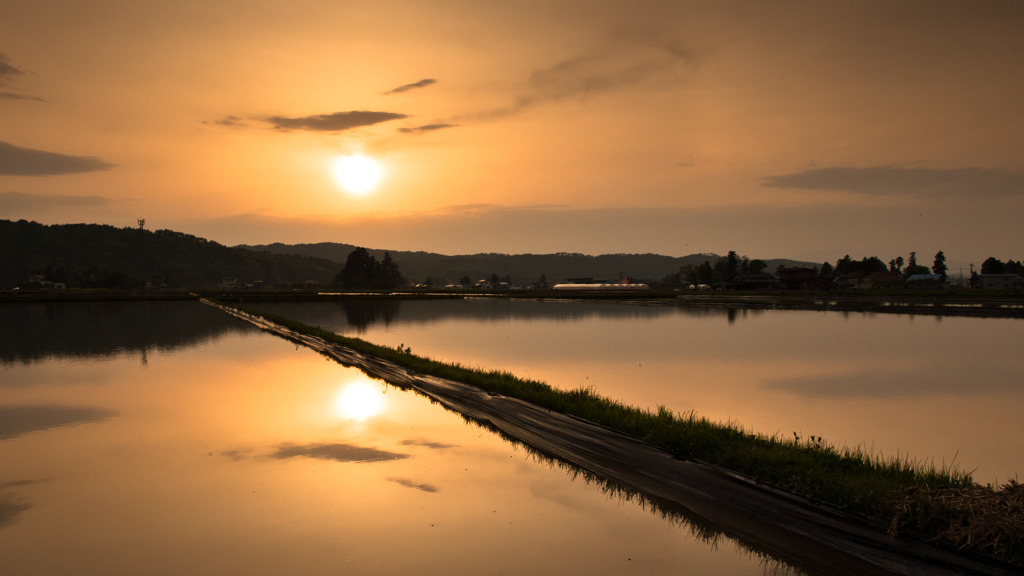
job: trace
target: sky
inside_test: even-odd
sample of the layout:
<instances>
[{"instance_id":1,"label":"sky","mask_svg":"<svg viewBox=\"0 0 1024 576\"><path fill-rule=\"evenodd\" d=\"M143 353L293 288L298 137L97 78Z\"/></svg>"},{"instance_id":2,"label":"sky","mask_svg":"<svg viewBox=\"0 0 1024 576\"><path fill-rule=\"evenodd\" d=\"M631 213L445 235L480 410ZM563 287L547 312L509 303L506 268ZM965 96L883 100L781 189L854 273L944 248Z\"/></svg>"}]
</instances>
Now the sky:
<instances>
[{"instance_id":1,"label":"sky","mask_svg":"<svg viewBox=\"0 0 1024 576\"><path fill-rule=\"evenodd\" d=\"M952 268L978 266L986 258L1024 260L1024 2L919 0L797 1L584 0L274 1L5 0L0 6L0 218L54 224L83 222L179 231L227 244L343 242L370 248L444 253L715 253L834 262L844 256L889 259L915 252L927 266L941 249ZM359 154L378 161L384 173L377 187L362 195L342 190L331 171L337 158Z\"/></svg>"}]
</instances>

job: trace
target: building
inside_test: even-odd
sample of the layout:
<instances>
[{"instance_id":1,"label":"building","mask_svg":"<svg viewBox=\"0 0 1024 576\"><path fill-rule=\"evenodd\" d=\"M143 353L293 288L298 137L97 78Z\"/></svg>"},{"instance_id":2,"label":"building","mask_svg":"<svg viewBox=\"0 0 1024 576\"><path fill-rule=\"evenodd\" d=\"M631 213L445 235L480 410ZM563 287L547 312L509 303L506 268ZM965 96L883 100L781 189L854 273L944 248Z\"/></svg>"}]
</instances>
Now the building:
<instances>
[{"instance_id":1,"label":"building","mask_svg":"<svg viewBox=\"0 0 1024 576\"><path fill-rule=\"evenodd\" d=\"M727 289L734 290L743 290L747 291L754 290L774 290L779 288L780 284L779 280L772 274L768 273L747 273L745 274L738 274L731 279L727 284Z\"/></svg>"},{"instance_id":2,"label":"building","mask_svg":"<svg viewBox=\"0 0 1024 576\"><path fill-rule=\"evenodd\" d=\"M978 277L980 281L980 288L988 290L1024 290L1024 277L1020 274L983 274Z\"/></svg>"},{"instance_id":3,"label":"building","mask_svg":"<svg viewBox=\"0 0 1024 576\"><path fill-rule=\"evenodd\" d=\"M828 277L824 277L820 276L817 270L812 268L798 267L792 267L790 268L780 268L777 270L779 283L782 289L789 290L826 290L832 288L832 279Z\"/></svg>"}]
</instances>

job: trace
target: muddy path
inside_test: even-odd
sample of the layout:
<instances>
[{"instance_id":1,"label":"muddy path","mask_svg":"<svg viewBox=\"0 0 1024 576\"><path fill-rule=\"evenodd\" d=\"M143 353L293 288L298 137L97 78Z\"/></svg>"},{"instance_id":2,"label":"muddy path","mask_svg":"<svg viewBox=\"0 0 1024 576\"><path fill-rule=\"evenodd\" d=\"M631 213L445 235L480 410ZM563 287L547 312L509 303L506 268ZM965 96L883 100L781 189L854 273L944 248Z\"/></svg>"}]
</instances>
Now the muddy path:
<instances>
[{"instance_id":1,"label":"muddy path","mask_svg":"<svg viewBox=\"0 0 1024 576\"><path fill-rule=\"evenodd\" d=\"M542 454L564 462L649 500L662 510L677 514L700 532L725 535L750 550L784 562L812 575L919 575L924 576L981 575L998 576L1020 574L1020 569L973 555L967 555L908 538L891 538L883 527L708 464L676 458L663 449L599 425L455 381L415 373L393 363L309 336L235 309L203 301L274 334L309 347L346 366L355 367L394 386L411 389Z\"/></svg>"}]
</instances>

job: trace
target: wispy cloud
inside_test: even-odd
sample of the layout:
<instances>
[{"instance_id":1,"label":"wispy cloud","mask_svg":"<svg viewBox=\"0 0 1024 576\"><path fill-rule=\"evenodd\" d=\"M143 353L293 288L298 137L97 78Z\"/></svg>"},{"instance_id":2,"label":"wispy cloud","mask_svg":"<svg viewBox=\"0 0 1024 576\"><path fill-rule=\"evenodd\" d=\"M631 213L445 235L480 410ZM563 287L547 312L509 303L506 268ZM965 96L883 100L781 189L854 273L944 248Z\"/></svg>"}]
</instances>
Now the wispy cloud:
<instances>
[{"instance_id":1,"label":"wispy cloud","mask_svg":"<svg viewBox=\"0 0 1024 576\"><path fill-rule=\"evenodd\" d=\"M11 64L9 57L5 53L0 53L0 86L10 86L12 80L26 74L25 71ZM0 92L0 100L25 100L45 102L44 98L19 94L14 92L6 92Z\"/></svg>"},{"instance_id":2,"label":"wispy cloud","mask_svg":"<svg viewBox=\"0 0 1024 576\"><path fill-rule=\"evenodd\" d=\"M910 168L887 165L861 168L849 167L835 167L817 168L795 173L762 178L762 185L768 187L845 192L875 196L906 194L930 196L973 198L978 197L1003 197L1024 195L1024 171L1010 171L999 169L974 167L947 169Z\"/></svg>"},{"instance_id":3,"label":"wispy cloud","mask_svg":"<svg viewBox=\"0 0 1024 576\"><path fill-rule=\"evenodd\" d=\"M0 53L0 86L10 85L9 84L10 79L25 74L24 71L11 64L8 56L4 53Z\"/></svg>"},{"instance_id":4,"label":"wispy cloud","mask_svg":"<svg viewBox=\"0 0 1024 576\"><path fill-rule=\"evenodd\" d=\"M438 492L438 488L435 486L430 484L417 482L403 478L387 478L391 481L407 487L430 493L434 493Z\"/></svg>"},{"instance_id":5,"label":"wispy cloud","mask_svg":"<svg viewBox=\"0 0 1024 576\"><path fill-rule=\"evenodd\" d=\"M387 95L402 93L421 88L427 87L434 84L438 81L434 79L424 79L417 82L400 86L383 93Z\"/></svg>"},{"instance_id":6,"label":"wispy cloud","mask_svg":"<svg viewBox=\"0 0 1024 576\"><path fill-rule=\"evenodd\" d=\"M85 423L94 423L102 421L114 416L115 412L98 408L56 405L19 405L17 406L0 406L0 440L15 438L24 434L48 429Z\"/></svg>"},{"instance_id":7,"label":"wispy cloud","mask_svg":"<svg viewBox=\"0 0 1024 576\"><path fill-rule=\"evenodd\" d=\"M693 66L695 61L694 53L681 47L677 41L666 42L655 40L644 41L623 36L610 44L563 60L545 68L538 69L531 73L526 82L527 87L517 95L511 105L464 116L476 119L492 119L510 116L545 103L574 98L585 98L630 88L648 80L661 76L668 77L675 73L679 66Z\"/></svg>"},{"instance_id":8,"label":"wispy cloud","mask_svg":"<svg viewBox=\"0 0 1024 576\"><path fill-rule=\"evenodd\" d=\"M281 445L271 456L280 459L285 459L297 457L307 457L344 462L369 462L393 460L408 458L408 455L372 448L347 444L333 443L326 444L314 443L305 445L285 444Z\"/></svg>"},{"instance_id":9,"label":"wispy cloud","mask_svg":"<svg viewBox=\"0 0 1024 576\"><path fill-rule=\"evenodd\" d=\"M0 175L21 175L36 176L57 175L107 170L116 166L96 157L88 156L73 156L33 149L19 147L5 142L0 142Z\"/></svg>"},{"instance_id":10,"label":"wispy cloud","mask_svg":"<svg viewBox=\"0 0 1024 576\"><path fill-rule=\"evenodd\" d=\"M284 131L297 130L326 131L343 131L393 120L407 118L405 114L387 112L365 111L349 111L330 114L316 115L301 117L292 117L274 116L263 118L266 122L271 123L275 129Z\"/></svg>"},{"instance_id":11,"label":"wispy cloud","mask_svg":"<svg viewBox=\"0 0 1024 576\"><path fill-rule=\"evenodd\" d=\"M29 96L17 94L12 92L0 92L0 99L11 100L28 100L44 102L46 101L45 99L33 96Z\"/></svg>"},{"instance_id":12,"label":"wispy cloud","mask_svg":"<svg viewBox=\"0 0 1024 576\"><path fill-rule=\"evenodd\" d=\"M96 195L84 196L54 195L28 194L15 192L2 192L0 196L0 211L8 213L15 213L32 209L62 207L76 207L81 208L94 207L103 207L112 203L111 199Z\"/></svg>"},{"instance_id":13,"label":"wispy cloud","mask_svg":"<svg viewBox=\"0 0 1024 576\"><path fill-rule=\"evenodd\" d=\"M248 125L242 117L234 115L229 115L217 120L213 121L213 124L230 127L243 127ZM204 124L209 123L204 121Z\"/></svg>"},{"instance_id":14,"label":"wispy cloud","mask_svg":"<svg viewBox=\"0 0 1024 576\"><path fill-rule=\"evenodd\" d=\"M417 134L436 131L449 128L458 127L454 124L430 124L421 126L409 128L399 128L399 132L409 134Z\"/></svg>"}]
</instances>

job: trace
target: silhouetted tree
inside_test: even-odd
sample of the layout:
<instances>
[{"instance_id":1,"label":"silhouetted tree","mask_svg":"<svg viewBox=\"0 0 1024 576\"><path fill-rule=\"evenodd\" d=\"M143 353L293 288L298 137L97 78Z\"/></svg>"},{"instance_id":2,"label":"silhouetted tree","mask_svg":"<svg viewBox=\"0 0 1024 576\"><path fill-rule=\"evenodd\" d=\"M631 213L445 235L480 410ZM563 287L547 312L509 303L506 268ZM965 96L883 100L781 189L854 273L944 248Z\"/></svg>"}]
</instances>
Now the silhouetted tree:
<instances>
[{"instance_id":1,"label":"silhouetted tree","mask_svg":"<svg viewBox=\"0 0 1024 576\"><path fill-rule=\"evenodd\" d=\"M374 288L391 289L404 285L406 282L397 265L393 260L390 253L386 252L379 267Z\"/></svg>"},{"instance_id":2,"label":"silhouetted tree","mask_svg":"<svg viewBox=\"0 0 1024 576\"><path fill-rule=\"evenodd\" d=\"M935 255L931 273L940 275L942 281L945 281L947 277L947 269L945 254L941 250Z\"/></svg>"},{"instance_id":3,"label":"silhouetted tree","mask_svg":"<svg viewBox=\"0 0 1024 576\"><path fill-rule=\"evenodd\" d=\"M372 289L377 272L378 264L376 260L365 248L358 247L348 255L345 265L336 278L337 282L346 289Z\"/></svg>"},{"instance_id":4,"label":"silhouetted tree","mask_svg":"<svg viewBox=\"0 0 1024 576\"><path fill-rule=\"evenodd\" d=\"M982 263L981 270L981 274L1000 274L1005 273L1005 263L993 257L989 257Z\"/></svg>"},{"instance_id":5,"label":"silhouetted tree","mask_svg":"<svg viewBox=\"0 0 1024 576\"><path fill-rule=\"evenodd\" d=\"M923 274L927 274L931 271L925 266L919 265L917 261L916 252L912 251L909 256L906 267L906 268L903 272L904 279L914 275Z\"/></svg>"}]
</instances>

